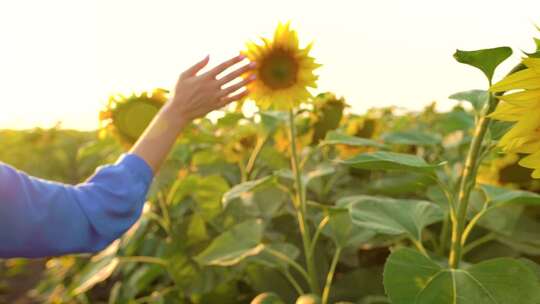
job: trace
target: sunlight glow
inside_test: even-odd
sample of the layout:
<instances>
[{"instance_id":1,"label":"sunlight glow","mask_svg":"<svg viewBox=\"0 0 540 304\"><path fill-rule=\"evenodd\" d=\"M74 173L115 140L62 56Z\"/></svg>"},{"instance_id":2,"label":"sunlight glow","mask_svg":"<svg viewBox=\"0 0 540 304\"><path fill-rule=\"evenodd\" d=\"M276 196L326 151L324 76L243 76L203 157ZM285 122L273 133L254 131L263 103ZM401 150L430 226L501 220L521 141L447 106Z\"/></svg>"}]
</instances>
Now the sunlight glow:
<instances>
[{"instance_id":1,"label":"sunlight glow","mask_svg":"<svg viewBox=\"0 0 540 304\"><path fill-rule=\"evenodd\" d=\"M356 113L372 107L394 105L417 110L436 99L443 109L453 105L446 97L457 91L485 87L483 75L453 61L452 55L456 48L474 49L508 45L516 50L513 59L501 67L498 77L519 61L519 50L533 50L532 37L537 34L533 24L540 21L540 0L501 1L497 0L411 1L388 0L374 1L331 1L305 0L295 1L279 0L256 3L245 0L218 1L138 0L99 0L93 1L71 0L18 0L0 2L0 79L1 95L0 128L49 127L62 120L64 128L95 129L98 125L98 113L111 93L138 91L158 87L171 88L180 72L207 54L211 54L211 65L236 54L246 41L272 32L278 21L290 20L299 33L302 46L314 40L313 56L324 66L316 72L320 75L319 92L330 90L347 99Z\"/></svg>"}]
</instances>

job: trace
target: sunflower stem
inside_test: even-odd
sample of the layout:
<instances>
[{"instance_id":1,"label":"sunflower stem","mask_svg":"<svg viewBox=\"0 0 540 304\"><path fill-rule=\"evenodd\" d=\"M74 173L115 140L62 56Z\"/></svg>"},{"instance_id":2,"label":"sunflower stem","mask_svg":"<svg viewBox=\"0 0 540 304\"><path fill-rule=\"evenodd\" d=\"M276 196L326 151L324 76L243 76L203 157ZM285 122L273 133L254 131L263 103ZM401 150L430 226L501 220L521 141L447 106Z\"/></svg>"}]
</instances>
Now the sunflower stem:
<instances>
[{"instance_id":1,"label":"sunflower stem","mask_svg":"<svg viewBox=\"0 0 540 304\"><path fill-rule=\"evenodd\" d=\"M476 181L478 165L480 161L479 157L483 142L488 130L491 120L488 115L493 112L497 105L497 99L490 93L489 99L476 126L471 144L469 149L461 179L458 195L457 214L456 220L452 227L452 240L451 249L449 257L449 266L454 269L459 268L463 253L462 252L462 240L466 222L467 213L471 192L476 185Z\"/></svg>"},{"instance_id":2,"label":"sunflower stem","mask_svg":"<svg viewBox=\"0 0 540 304\"><path fill-rule=\"evenodd\" d=\"M327 304L328 302L329 297L332 284L337 264L338 263L342 248L341 247L337 247L331 263L330 269L327 275L325 286L323 291L322 300L322 304Z\"/></svg>"},{"instance_id":3,"label":"sunflower stem","mask_svg":"<svg viewBox=\"0 0 540 304\"><path fill-rule=\"evenodd\" d=\"M299 166L298 154L296 144L296 129L294 121L295 116L293 110L289 110L289 126L291 145L291 165L293 173L295 177L296 191L296 196L297 217L300 231L302 238L304 250L304 254L306 259L307 270L309 277L309 285L312 292L319 294L321 289L319 288L317 270L314 261L314 257L310 250L312 241L311 238L309 226L306 217L306 213L307 209L306 205L306 195L302 178L302 173Z\"/></svg>"}]
</instances>

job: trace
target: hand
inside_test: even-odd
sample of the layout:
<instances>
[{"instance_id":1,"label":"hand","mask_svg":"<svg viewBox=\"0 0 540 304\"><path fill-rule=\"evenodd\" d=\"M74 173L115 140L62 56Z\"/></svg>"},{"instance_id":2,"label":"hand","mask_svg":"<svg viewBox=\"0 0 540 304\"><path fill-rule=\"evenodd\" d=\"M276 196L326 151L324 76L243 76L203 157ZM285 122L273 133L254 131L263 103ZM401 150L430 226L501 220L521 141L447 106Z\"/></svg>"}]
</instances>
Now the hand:
<instances>
[{"instance_id":1,"label":"hand","mask_svg":"<svg viewBox=\"0 0 540 304\"><path fill-rule=\"evenodd\" d=\"M218 78L218 76L237 63L241 62L245 57L240 55L226 61L205 73L197 75L209 62L209 56L181 74L173 94L172 100L166 104L154 118L143 134L134 145L130 152L144 159L152 169L154 173L158 171L181 131L191 120L205 115L210 112L242 98L249 92L243 87L255 79L244 79L237 83L230 83L246 72L254 68L254 64L247 64Z\"/></svg>"},{"instance_id":2,"label":"hand","mask_svg":"<svg viewBox=\"0 0 540 304\"><path fill-rule=\"evenodd\" d=\"M223 76L218 78L218 76L234 65L245 59L245 56L239 55L228 60L220 64L207 72L197 75L209 62L209 56L208 56L181 74L177 83L172 100L171 104L180 119L186 122L203 116L212 111L220 108L234 101L240 100L249 93L244 87L256 78L250 77L232 85L231 82L255 67L254 63L247 64L239 68L234 70Z\"/></svg>"}]
</instances>

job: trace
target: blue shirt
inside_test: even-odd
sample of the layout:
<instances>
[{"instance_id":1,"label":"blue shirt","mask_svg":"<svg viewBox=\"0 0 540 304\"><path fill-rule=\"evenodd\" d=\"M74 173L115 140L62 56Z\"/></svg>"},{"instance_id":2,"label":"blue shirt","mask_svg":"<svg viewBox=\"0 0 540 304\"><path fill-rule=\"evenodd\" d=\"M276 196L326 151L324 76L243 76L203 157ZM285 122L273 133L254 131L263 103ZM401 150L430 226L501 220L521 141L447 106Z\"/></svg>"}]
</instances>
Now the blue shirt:
<instances>
[{"instance_id":1,"label":"blue shirt","mask_svg":"<svg viewBox=\"0 0 540 304\"><path fill-rule=\"evenodd\" d=\"M84 183L74 186L51 182L31 177L0 162L0 258L26 257L30 258L62 255L72 253L92 253L100 251L130 228L140 216L153 175L152 170L144 160L133 154L125 154L113 165L102 166Z\"/></svg>"}]
</instances>

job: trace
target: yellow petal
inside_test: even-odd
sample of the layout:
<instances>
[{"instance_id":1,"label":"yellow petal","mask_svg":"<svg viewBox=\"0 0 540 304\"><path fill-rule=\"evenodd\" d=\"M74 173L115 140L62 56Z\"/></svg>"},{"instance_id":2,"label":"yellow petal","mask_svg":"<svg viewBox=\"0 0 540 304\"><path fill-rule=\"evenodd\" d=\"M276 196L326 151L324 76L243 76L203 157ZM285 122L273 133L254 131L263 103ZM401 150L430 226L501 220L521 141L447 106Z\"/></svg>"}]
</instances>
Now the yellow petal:
<instances>
[{"instance_id":1,"label":"yellow petal","mask_svg":"<svg viewBox=\"0 0 540 304\"><path fill-rule=\"evenodd\" d=\"M532 174L532 178L539 179L540 179L540 169L535 169L537 170L534 170Z\"/></svg>"},{"instance_id":2,"label":"yellow petal","mask_svg":"<svg viewBox=\"0 0 540 304\"><path fill-rule=\"evenodd\" d=\"M529 90L516 93L508 94L498 97L501 100L503 100L508 103L517 106L535 109L540 109L540 90Z\"/></svg>"},{"instance_id":3,"label":"yellow petal","mask_svg":"<svg viewBox=\"0 0 540 304\"><path fill-rule=\"evenodd\" d=\"M530 57L532 58L527 58L523 59L523 64L527 66L529 68L535 70L540 73L540 58L534 58Z\"/></svg>"},{"instance_id":4,"label":"yellow petal","mask_svg":"<svg viewBox=\"0 0 540 304\"><path fill-rule=\"evenodd\" d=\"M525 115L530 114L530 109L523 107L517 106L513 104L505 102L500 102L495 111L488 116L491 118L504 121L517 121L521 119Z\"/></svg>"},{"instance_id":5,"label":"yellow petal","mask_svg":"<svg viewBox=\"0 0 540 304\"><path fill-rule=\"evenodd\" d=\"M527 89L540 89L540 72L533 69L526 69L510 75L505 78L491 87L490 91L495 92L499 92L512 90Z\"/></svg>"},{"instance_id":6,"label":"yellow petal","mask_svg":"<svg viewBox=\"0 0 540 304\"><path fill-rule=\"evenodd\" d=\"M538 131L540 127L540 112L536 112L526 116L515 124L510 131L509 131L500 139L499 146L503 147L507 151L515 151L519 149L523 146L533 141L540 135Z\"/></svg>"},{"instance_id":7,"label":"yellow petal","mask_svg":"<svg viewBox=\"0 0 540 304\"><path fill-rule=\"evenodd\" d=\"M519 163L519 165L520 165L527 168L536 169L540 169L540 152L536 152L536 153L530 155L522 159Z\"/></svg>"}]
</instances>

